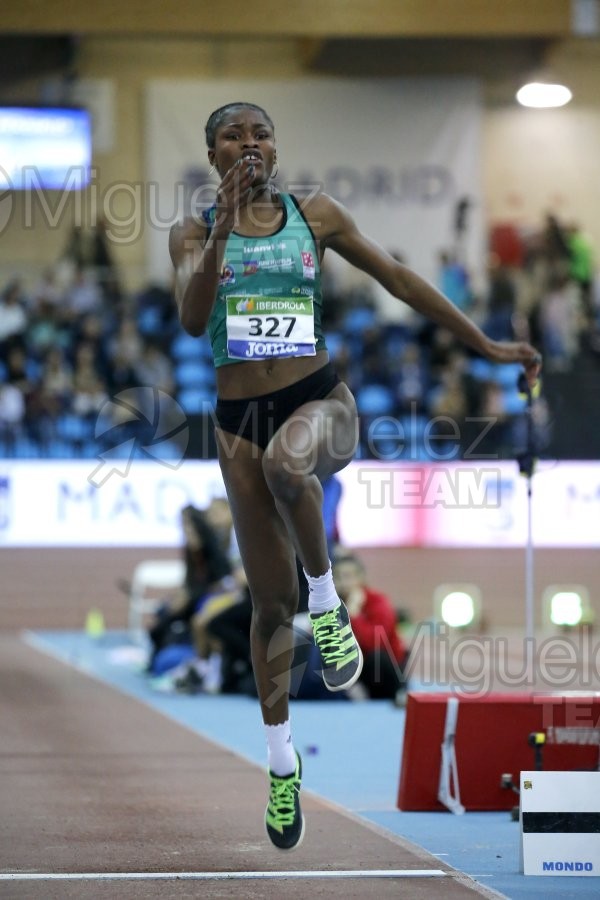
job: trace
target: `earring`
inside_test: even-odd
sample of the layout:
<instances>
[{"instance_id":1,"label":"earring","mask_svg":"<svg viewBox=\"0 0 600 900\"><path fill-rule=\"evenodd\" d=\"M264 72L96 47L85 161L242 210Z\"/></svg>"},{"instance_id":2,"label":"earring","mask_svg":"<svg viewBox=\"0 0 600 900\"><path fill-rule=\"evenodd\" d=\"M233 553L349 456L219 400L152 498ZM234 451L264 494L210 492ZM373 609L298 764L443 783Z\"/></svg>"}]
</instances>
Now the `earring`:
<instances>
[{"instance_id":1,"label":"earring","mask_svg":"<svg viewBox=\"0 0 600 900\"><path fill-rule=\"evenodd\" d=\"M271 172L270 177L271 178L276 178L278 174L279 170L279 166L278 161L275 161L274 167Z\"/></svg>"},{"instance_id":2,"label":"earring","mask_svg":"<svg viewBox=\"0 0 600 900\"><path fill-rule=\"evenodd\" d=\"M208 175L211 176L215 174L216 170L216 168L214 164L213 164L209 170Z\"/></svg>"}]
</instances>

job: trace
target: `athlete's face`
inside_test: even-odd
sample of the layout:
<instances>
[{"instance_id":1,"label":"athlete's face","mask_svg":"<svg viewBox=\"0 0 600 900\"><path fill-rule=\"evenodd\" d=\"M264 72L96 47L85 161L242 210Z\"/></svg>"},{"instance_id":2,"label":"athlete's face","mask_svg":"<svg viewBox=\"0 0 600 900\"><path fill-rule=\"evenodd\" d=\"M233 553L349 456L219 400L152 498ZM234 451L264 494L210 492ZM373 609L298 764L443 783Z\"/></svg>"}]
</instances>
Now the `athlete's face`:
<instances>
[{"instance_id":1,"label":"athlete's face","mask_svg":"<svg viewBox=\"0 0 600 900\"><path fill-rule=\"evenodd\" d=\"M232 110L225 121L216 131L215 148L210 150L208 155L210 163L215 166L222 178L234 164L242 160L241 166L254 168L253 184L264 183L268 181L276 159L275 139L272 127L266 122L259 111L242 107Z\"/></svg>"}]
</instances>

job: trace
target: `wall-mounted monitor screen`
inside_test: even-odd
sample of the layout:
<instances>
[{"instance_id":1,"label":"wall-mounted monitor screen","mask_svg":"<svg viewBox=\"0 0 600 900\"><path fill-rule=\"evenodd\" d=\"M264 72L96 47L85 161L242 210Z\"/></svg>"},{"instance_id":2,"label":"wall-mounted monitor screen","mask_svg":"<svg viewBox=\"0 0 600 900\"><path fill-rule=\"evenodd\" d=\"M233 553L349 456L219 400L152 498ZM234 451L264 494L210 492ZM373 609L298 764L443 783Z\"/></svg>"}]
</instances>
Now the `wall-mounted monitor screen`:
<instances>
[{"instance_id":1,"label":"wall-mounted monitor screen","mask_svg":"<svg viewBox=\"0 0 600 900\"><path fill-rule=\"evenodd\" d=\"M86 186L90 179L91 151L91 118L88 110L73 108L10 107L0 107L0 188L11 190L32 190L41 189L76 190Z\"/></svg>"}]
</instances>

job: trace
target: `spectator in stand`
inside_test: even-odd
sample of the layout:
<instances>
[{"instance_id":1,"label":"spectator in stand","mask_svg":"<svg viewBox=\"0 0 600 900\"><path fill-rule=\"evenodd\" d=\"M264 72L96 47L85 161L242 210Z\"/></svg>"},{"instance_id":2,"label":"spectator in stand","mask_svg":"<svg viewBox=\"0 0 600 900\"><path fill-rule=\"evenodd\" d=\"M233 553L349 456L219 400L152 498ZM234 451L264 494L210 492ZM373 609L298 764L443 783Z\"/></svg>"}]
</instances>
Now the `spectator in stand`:
<instances>
[{"instance_id":1,"label":"spectator in stand","mask_svg":"<svg viewBox=\"0 0 600 900\"><path fill-rule=\"evenodd\" d=\"M513 319L516 307L517 293L514 279L509 271L495 255L490 255L488 266L488 275L489 283L487 301L487 313L483 325L483 329L488 336L496 340L514 340Z\"/></svg>"},{"instance_id":2,"label":"spectator in stand","mask_svg":"<svg viewBox=\"0 0 600 900\"><path fill-rule=\"evenodd\" d=\"M512 457L515 451L513 439L513 418L507 414L505 394L501 385L493 381L487 381L480 385L479 392L480 402L476 411L479 422L486 422L492 425L488 430L479 426L480 436L477 442L476 453L481 458L491 458Z\"/></svg>"},{"instance_id":3,"label":"spectator in stand","mask_svg":"<svg viewBox=\"0 0 600 900\"><path fill-rule=\"evenodd\" d=\"M90 313L100 313L102 309L102 303L103 299L101 290L98 286L86 272L84 268L80 266L76 269L73 283L66 293L66 302L69 313L72 318L76 320Z\"/></svg>"},{"instance_id":4,"label":"spectator in stand","mask_svg":"<svg viewBox=\"0 0 600 900\"><path fill-rule=\"evenodd\" d=\"M179 332L180 326L177 311L172 301L175 288L167 289L164 285L150 283L141 290L133 300L132 309L137 321L139 329L144 337L154 338L159 341L162 349L168 349L173 337Z\"/></svg>"},{"instance_id":5,"label":"spectator in stand","mask_svg":"<svg viewBox=\"0 0 600 900\"><path fill-rule=\"evenodd\" d=\"M40 404L46 414L53 418L70 407L73 396L73 372L65 357L64 353L60 347L53 347L48 350L45 357L42 374L40 397Z\"/></svg>"},{"instance_id":6,"label":"spectator in stand","mask_svg":"<svg viewBox=\"0 0 600 900\"><path fill-rule=\"evenodd\" d=\"M568 275L571 263L571 253L566 230L561 224L556 216L549 214L546 218L543 236L543 250L547 266L547 274L550 281L558 278L563 278Z\"/></svg>"},{"instance_id":7,"label":"spectator in stand","mask_svg":"<svg viewBox=\"0 0 600 900\"><path fill-rule=\"evenodd\" d=\"M122 294L117 269L111 253L109 233L106 219L100 215L97 220L96 224L92 231L90 243L91 258L90 263L94 271L97 282L104 299L114 306L118 306L122 300Z\"/></svg>"},{"instance_id":8,"label":"spectator in stand","mask_svg":"<svg viewBox=\"0 0 600 900\"><path fill-rule=\"evenodd\" d=\"M468 274L463 264L457 259L456 254L448 251L444 251L439 254L439 274L438 278L440 290L461 310L465 311L469 308L471 301L471 292Z\"/></svg>"},{"instance_id":9,"label":"spectator in stand","mask_svg":"<svg viewBox=\"0 0 600 900\"><path fill-rule=\"evenodd\" d=\"M366 327L359 336L361 347L361 355L360 376L362 384L387 384L388 378L386 359L382 352L383 334L379 324Z\"/></svg>"},{"instance_id":10,"label":"spectator in stand","mask_svg":"<svg viewBox=\"0 0 600 900\"><path fill-rule=\"evenodd\" d=\"M446 417L456 423L461 423L468 413L468 402L465 387L465 379L466 357L461 351L455 351L449 359L448 365L442 370L439 384L429 393L429 411L433 417Z\"/></svg>"},{"instance_id":11,"label":"spectator in stand","mask_svg":"<svg viewBox=\"0 0 600 900\"><path fill-rule=\"evenodd\" d=\"M440 379L442 373L449 363L449 361L459 345L450 330L427 323L421 330L419 336L419 342L426 354L430 379L434 382Z\"/></svg>"},{"instance_id":12,"label":"spectator in stand","mask_svg":"<svg viewBox=\"0 0 600 900\"><path fill-rule=\"evenodd\" d=\"M25 350L21 345L17 344L9 348L6 360L6 382L20 392L23 401L24 411L24 417L21 423L26 432L26 436L35 438L39 437L39 431L43 424L40 419L39 395L40 387L35 371L36 366L34 362L27 357ZM16 396L13 391L13 403L18 403Z\"/></svg>"},{"instance_id":13,"label":"spectator in stand","mask_svg":"<svg viewBox=\"0 0 600 900\"><path fill-rule=\"evenodd\" d=\"M0 438L4 441L9 452L13 452L14 441L22 435L25 418L25 400L22 392L15 385L8 383L0 384Z\"/></svg>"},{"instance_id":14,"label":"spectator in stand","mask_svg":"<svg viewBox=\"0 0 600 900\"><path fill-rule=\"evenodd\" d=\"M89 259L88 241L81 225L74 225L72 229L65 249L61 257L61 259L67 262L75 268L83 268L87 263Z\"/></svg>"},{"instance_id":15,"label":"spectator in stand","mask_svg":"<svg viewBox=\"0 0 600 900\"><path fill-rule=\"evenodd\" d=\"M64 301L64 293L58 282L55 271L53 267L48 267L44 271L40 280L32 291L30 306L33 313L36 314L42 306L44 310L59 308Z\"/></svg>"},{"instance_id":16,"label":"spectator in stand","mask_svg":"<svg viewBox=\"0 0 600 900\"><path fill-rule=\"evenodd\" d=\"M402 413L409 413L423 403L427 387L428 375L426 368L423 363L419 346L416 342L411 341L405 345L394 367L394 377L396 399L398 410Z\"/></svg>"},{"instance_id":17,"label":"spectator in stand","mask_svg":"<svg viewBox=\"0 0 600 900\"><path fill-rule=\"evenodd\" d=\"M25 304L20 281L15 279L6 286L0 301L0 354L4 355L10 346L23 342L27 324L27 316L25 310Z\"/></svg>"},{"instance_id":18,"label":"spectator in stand","mask_svg":"<svg viewBox=\"0 0 600 900\"><path fill-rule=\"evenodd\" d=\"M5 381L18 387L25 396L33 387L32 381L28 372L28 359L24 347L17 343L16 345L10 346L5 358L6 372Z\"/></svg>"},{"instance_id":19,"label":"spectator in stand","mask_svg":"<svg viewBox=\"0 0 600 900\"><path fill-rule=\"evenodd\" d=\"M134 367L135 376L139 385L149 385L154 386L163 391L172 394L175 388L172 363L162 351L156 341L146 339L144 343L142 353L140 358Z\"/></svg>"},{"instance_id":20,"label":"spectator in stand","mask_svg":"<svg viewBox=\"0 0 600 900\"><path fill-rule=\"evenodd\" d=\"M391 601L385 594L375 591L366 584L364 566L358 558L351 554L335 556L332 564L334 583L338 594L348 608L353 631L365 659L359 682L366 690L371 699L397 699L399 694L406 690L406 679L404 673L407 660L407 650L397 631L398 615Z\"/></svg>"},{"instance_id":21,"label":"spectator in stand","mask_svg":"<svg viewBox=\"0 0 600 900\"><path fill-rule=\"evenodd\" d=\"M56 346L67 347L71 340L71 335L62 320L62 313L59 307L46 300L44 297L40 296L31 314L31 318L26 337L28 349L37 359L42 358L49 349Z\"/></svg>"},{"instance_id":22,"label":"spectator in stand","mask_svg":"<svg viewBox=\"0 0 600 900\"><path fill-rule=\"evenodd\" d=\"M73 390L72 411L81 416L93 416L97 414L108 399L107 387L96 366L94 346L88 342L83 342L76 347L73 381Z\"/></svg>"},{"instance_id":23,"label":"spectator in stand","mask_svg":"<svg viewBox=\"0 0 600 900\"><path fill-rule=\"evenodd\" d=\"M583 306L579 290L574 282L563 274L553 279L548 290L542 298L539 310L539 321L541 329L544 352L546 356L546 367L549 372L564 372L570 370L574 358L579 348L580 334L584 324Z\"/></svg>"},{"instance_id":24,"label":"spectator in stand","mask_svg":"<svg viewBox=\"0 0 600 900\"><path fill-rule=\"evenodd\" d=\"M584 311L588 325L592 326L595 322L595 311L592 296L592 289L595 273L594 251L590 240L576 223L571 223L566 230L567 240L570 252L571 262L569 272L570 276L579 288Z\"/></svg>"},{"instance_id":25,"label":"spectator in stand","mask_svg":"<svg viewBox=\"0 0 600 900\"><path fill-rule=\"evenodd\" d=\"M136 373L136 368L141 362L143 350L143 342L138 330L135 319L127 317L120 322L117 332L108 342L108 353L109 361L108 370L111 388L116 391L136 386L139 382Z\"/></svg>"}]
</instances>

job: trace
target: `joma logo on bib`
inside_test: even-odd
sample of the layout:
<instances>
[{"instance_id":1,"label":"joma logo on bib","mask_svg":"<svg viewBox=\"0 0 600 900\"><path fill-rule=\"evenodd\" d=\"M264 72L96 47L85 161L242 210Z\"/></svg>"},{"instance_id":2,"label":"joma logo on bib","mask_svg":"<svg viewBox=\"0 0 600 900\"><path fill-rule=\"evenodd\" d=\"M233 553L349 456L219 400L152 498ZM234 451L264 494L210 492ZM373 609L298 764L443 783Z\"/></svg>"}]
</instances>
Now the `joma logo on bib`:
<instances>
[{"instance_id":1,"label":"joma logo on bib","mask_svg":"<svg viewBox=\"0 0 600 900\"><path fill-rule=\"evenodd\" d=\"M257 342L249 341L246 350L246 358L252 358L278 356L291 355L295 355L299 349L297 345L286 343L264 342Z\"/></svg>"}]
</instances>

